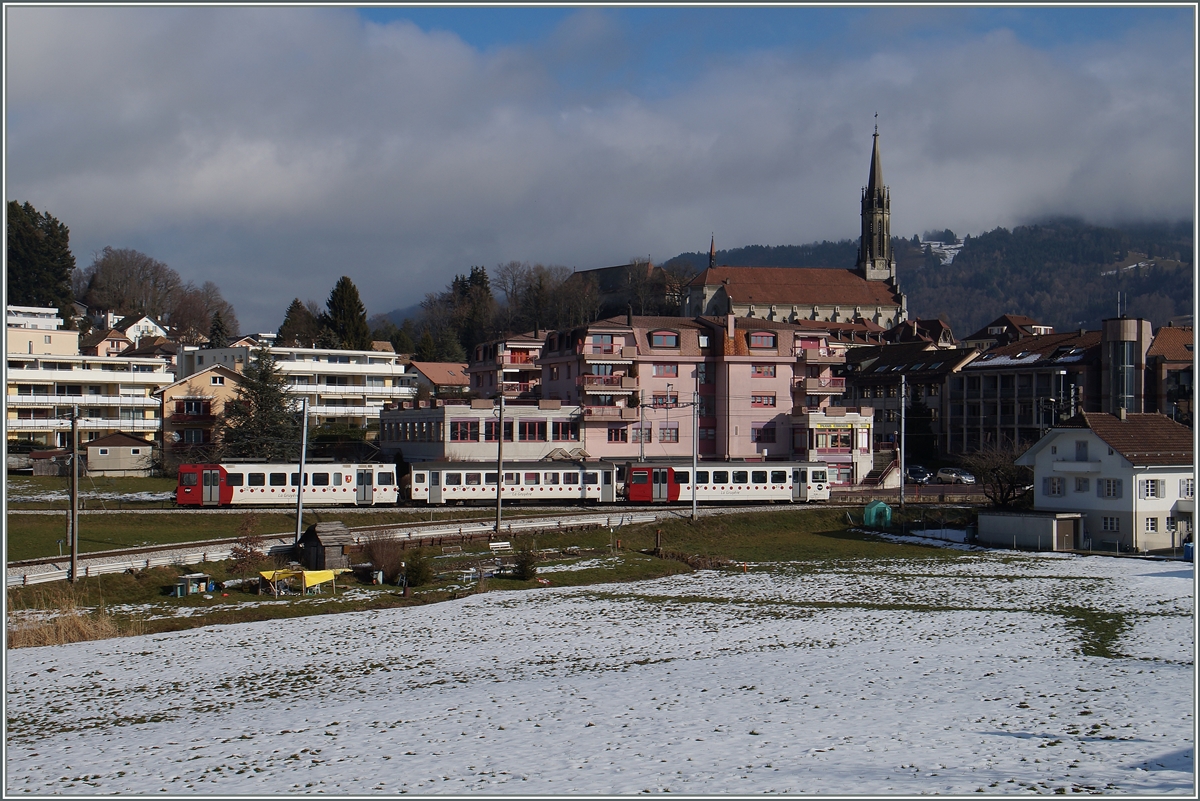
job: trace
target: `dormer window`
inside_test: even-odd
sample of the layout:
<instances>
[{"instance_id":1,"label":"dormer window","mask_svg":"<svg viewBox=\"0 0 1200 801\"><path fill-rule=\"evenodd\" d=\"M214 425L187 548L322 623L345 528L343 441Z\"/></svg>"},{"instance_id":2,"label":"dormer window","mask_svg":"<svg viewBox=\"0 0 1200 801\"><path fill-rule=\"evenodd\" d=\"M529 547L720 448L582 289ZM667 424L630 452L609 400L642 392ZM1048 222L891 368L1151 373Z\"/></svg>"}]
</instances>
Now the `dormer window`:
<instances>
[{"instance_id":1,"label":"dormer window","mask_svg":"<svg viewBox=\"0 0 1200 801\"><path fill-rule=\"evenodd\" d=\"M769 332L752 332L750 335L750 346L753 348L776 348L776 334Z\"/></svg>"},{"instance_id":2,"label":"dormer window","mask_svg":"<svg viewBox=\"0 0 1200 801\"><path fill-rule=\"evenodd\" d=\"M679 333L672 331L657 331L651 333L650 337L651 341L651 347L656 348L679 348Z\"/></svg>"}]
</instances>

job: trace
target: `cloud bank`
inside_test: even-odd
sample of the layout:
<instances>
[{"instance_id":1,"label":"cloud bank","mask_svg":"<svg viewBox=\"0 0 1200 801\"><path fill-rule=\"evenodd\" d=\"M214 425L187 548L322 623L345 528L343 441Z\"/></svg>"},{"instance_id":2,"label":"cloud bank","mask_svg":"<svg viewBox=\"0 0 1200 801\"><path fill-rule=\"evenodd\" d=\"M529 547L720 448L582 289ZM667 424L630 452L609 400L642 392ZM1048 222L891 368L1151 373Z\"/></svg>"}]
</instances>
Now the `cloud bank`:
<instances>
[{"instance_id":1,"label":"cloud bank","mask_svg":"<svg viewBox=\"0 0 1200 801\"><path fill-rule=\"evenodd\" d=\"M521 260L589 268L704 249L715 231L718 247L789 244L857 236L859 192L867 177L874 113L878 112L885 181L892 189L893 234L909 235L939 226L975 233L1049 214L1073 214L1095 221L1190 217L1195 190L1192 30L1149 23L1108 39L1035 47L1005 28L928 39L897 23L895 38L877 34L884 16L866 20L880 46L839 57L828 48L749 49L697 57L690 69L667 80L648 70L620 21L600 10L582 9L537 44L475 49L451 32L427 32L407 22L369 23L346 8L7 8L7 14L7 198L30 202L67 223L80 267L105 245L137 248L175 267L187 281L216 280L250 332L277 329L290 298L324 300L339 275L351 275L372 314L413 304L471 266Z\"/></svg>"}]
</instances>

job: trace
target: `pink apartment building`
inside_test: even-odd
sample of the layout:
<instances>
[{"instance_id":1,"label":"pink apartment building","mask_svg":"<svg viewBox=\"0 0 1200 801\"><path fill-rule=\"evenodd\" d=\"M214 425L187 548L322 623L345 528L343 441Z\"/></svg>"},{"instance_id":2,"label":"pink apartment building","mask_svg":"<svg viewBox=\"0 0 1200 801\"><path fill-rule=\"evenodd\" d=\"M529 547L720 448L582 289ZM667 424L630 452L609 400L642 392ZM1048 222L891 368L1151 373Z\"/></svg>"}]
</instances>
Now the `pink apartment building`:
<instances>
[{"instance_id":1,"label":"pink apartment building","mask_svg":"<svg viewBox=\"0 0 1200 801\"><path fill-rule=\"evenodd\" d=\"M838 374L845 361L845 347L826 332L807 325L732 316L696 318L629 316L546 333L535 362L540 371L540 399L506 404L505 458L543 458L553 453L616 461L692 457L694 429L699 433L696 449L702 460L750 461L800 459L828 462L839 484L859 483L872 470L872 409L841 406L846 380ZM387 456L419 461L449 458L484 461L495 458L498 412L494 404L480 401L385 410L381 415L381 447Z\"/></svg>"}]
</instances>

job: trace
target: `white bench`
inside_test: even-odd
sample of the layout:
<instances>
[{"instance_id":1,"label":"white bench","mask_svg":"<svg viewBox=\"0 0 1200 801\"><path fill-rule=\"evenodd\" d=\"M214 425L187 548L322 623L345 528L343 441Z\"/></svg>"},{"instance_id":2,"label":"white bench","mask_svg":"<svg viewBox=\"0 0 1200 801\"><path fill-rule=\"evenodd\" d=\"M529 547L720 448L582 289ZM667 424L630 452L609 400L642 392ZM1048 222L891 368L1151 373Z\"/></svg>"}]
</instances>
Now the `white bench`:
<instances>
[{"instance_id":1,"label":"white bench","mask_svg":"<svg viewBox=\"0 0 1200 801\"><path fill-rule=\"evenodd\" d=\"M458 545L452 545L450 546L443 546L441 550L444 555L447 554L462 553L462 547Z\"/></svg>"},{"instance_id":2,"label":"white bench","mask_svg":"<svg viewBox=\"0 0 1200 801\"><path fill-rule=\"evenodd\" d=\"M500 542L489 542L489 548L494 555L505 554L513 554L513 549L510 542L506 541Z\"/></svg>"}]
</instances>

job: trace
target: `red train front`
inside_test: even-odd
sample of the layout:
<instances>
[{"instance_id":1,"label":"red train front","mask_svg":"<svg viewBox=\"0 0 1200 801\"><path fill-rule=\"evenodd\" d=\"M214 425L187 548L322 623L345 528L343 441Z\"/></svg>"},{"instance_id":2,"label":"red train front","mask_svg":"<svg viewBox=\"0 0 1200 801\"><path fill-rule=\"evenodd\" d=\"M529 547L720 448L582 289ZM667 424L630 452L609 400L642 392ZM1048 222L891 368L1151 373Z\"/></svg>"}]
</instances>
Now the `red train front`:
<instances>
[{"instance_id":1,"label":"red train front","mask_svg":"<svg viewBox=\"0 0 1200 801\"><path fill-rule=\"evenodd\" d=\"M225 468L217 464L186 464L179 467L176 497L176 504L187 506L206 506L229 505L232 500L233 489L227 485L224 479L226 473Z\"/></svg>"}]
</instances>

